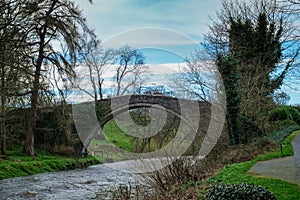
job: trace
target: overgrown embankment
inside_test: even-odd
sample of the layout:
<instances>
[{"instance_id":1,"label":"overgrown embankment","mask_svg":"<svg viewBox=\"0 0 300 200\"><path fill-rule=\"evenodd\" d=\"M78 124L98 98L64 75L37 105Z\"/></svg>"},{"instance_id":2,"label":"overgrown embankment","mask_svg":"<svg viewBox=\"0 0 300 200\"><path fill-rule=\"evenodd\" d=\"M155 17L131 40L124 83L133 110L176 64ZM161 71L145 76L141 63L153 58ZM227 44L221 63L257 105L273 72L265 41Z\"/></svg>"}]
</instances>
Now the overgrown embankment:
<instances>
[{"instance_id":1,"label":"overgrown embankment","mask_svg":"<svg viewBox=\"0 0 300 200\"><path fill-rule=\"evenodd\" d=\"M5 159L0 157L1 162L0 163L0 180L3 179L15 177L24 176L41 173L58 171L74 169L87 167L91 165L97 164L100 162L94 158L90 156L83 158L66 157L61 155L53 154L39 150L37 150L37 154L35 157L25 156L21 154L21 147L19 147L14 150L8 151L8 155Z\"/></svg>"},{"instance_id":2,"label":"overgrown embankment","mask_svg":"<svg viewBox=\"0 0 300 200\"><path fill-rule=\"evenodd\" d=\"M259 195L263 195L270 192L279 200L300 199L300 192L298 185L279 180L266 177L262 177L254 175L248 172L254 164L260 161L289 156L293 156L293 148L291 142L299 131L299 126L289 126L273 132L267 135L267 138L260 138L247 145L242 145L237 147L223 148L215 148L204 161L194 162L183 158L176 161L169 166L154 173L147 177L150 185L156 192L155 194L150 194L146 192L140 191L140 188L133 188L129 187L126 191L122 187L115 191L114 190L115 200L124 199L124 193L137 196L136 190L138 190L138 195L152 200L167 199L209 199L209 192L212 188L216 189L225 187L237 189L230 194L235 195L238 191L242 191L246 188L251 187L255 188L254 192ZM212 193L217 197L221 194ZM221 144L217 144L216 147L222 147ZM283 145L281 150L279 143ZM250 199L252 194L248 194Z\"/></svg>"}]
</instances>

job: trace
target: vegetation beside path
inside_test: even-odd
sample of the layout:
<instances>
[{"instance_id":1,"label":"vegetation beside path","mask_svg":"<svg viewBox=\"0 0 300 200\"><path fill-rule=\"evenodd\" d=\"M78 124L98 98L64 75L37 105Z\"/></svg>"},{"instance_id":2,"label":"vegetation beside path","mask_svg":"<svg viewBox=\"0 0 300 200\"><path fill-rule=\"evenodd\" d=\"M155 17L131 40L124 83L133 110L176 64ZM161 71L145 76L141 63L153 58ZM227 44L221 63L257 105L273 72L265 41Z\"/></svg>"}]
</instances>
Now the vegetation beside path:
<instances>
[{"instance_id":1,"label":"vegetation beside path","mask_svg":"<svg viewBox=\"0 0 300 200\"><path fill-rule=\"evenodd\" d=\"M263 188L273 193L277 200L281 200L300 199L300 189L298 185L275 179L253 175L248 172L254 164L260 161L269 160L276 158L284 157L293 155L293 148L291 142L299 132L299 126L288 126L273 132L265 138L247 145L234 148L230 148L226 150L222 148L221 144L211 152L209 157L203 162L191 162L187 159L179 159L166 168L158 171L148 177L151 189L158 192L155 194L150 194L146 191L141 191L140 188L134 188L121 185L119 189L112 192L116 200L123 200L125 195L130 195L138 200L141 196L146 199L156 200L165 199L210 199L209 192L211 188L222 188L222 185L248 185L254 185L255 191L260 195L264 195L264 192L260 192L259 188ZM271 141L277 141L283 145L283 151L281 151L280 145L272 143ZM218 197L218 194L214 193L215 197ZM201 176L199 180L199 175Z\"/></svg>"},{"instance_id":2,"label":"vegetation beside path","mask_svg":"<svg viewBox=\"0 0 300 200\"><path fill-rule=\"evenodd\" d=\"M249 161L230 165L225 167L214 176L207 181L212 184L221 184L219 183L227 184L242 183L246 183L256 185L260 185L264 187L273 192L277 199L281 200L300 199L300 189L299 185L288 183L284 181L280 180L262 177L258 177L247 173L251 168L254 164L260 161L271 160L269 159L284 157L289 156L293 156L293 148L291 142L300 131L294 131L284 140L282 141L283 147L283 153L281 153L280 147L276 149L276 151L257 156L256 158Z\"/></svg>"},{"instance_id":3,"label":"vegetation beside path","mask_svg":"<svg viewBox=\"0 0 300 200\"><path fill-rule=\"evenodd\" d=\"M34 157L29 156L25 156L20 153L22 151L22 147L20 146L13 150L8 151L8 155L7 159L1 158L0 167L0 180L3 179L15 177L24 176L41 173L59 171L80 168L82 168L99 163L100 162L91 156L84 158L79 158L70 157L54 154L40 150L36 151L37 155Z\"/></svg>"}]
</instances>

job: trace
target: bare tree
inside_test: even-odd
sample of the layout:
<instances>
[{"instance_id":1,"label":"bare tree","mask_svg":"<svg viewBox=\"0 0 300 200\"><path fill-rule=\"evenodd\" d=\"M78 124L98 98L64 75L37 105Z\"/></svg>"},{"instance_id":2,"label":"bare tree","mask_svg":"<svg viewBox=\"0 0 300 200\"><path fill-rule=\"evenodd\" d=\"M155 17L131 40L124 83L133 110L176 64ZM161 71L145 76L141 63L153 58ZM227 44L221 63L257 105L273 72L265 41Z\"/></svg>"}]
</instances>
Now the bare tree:
<instances>
[{"instance_id":1,"label":"bare tree","mask_svg":"<svg viewBox=\"0 0 300 200\"><path fill-rule=\"evenodd\" d=\"M23 151L32 156L34 155L34 134L35 130L38 101L39 92L41 88L41 78L43 74L44 67L47 62L51 63L61 71L64 71L70 75L74 74L72 67L76 61L77 52L81 49L80 31L86 31L92 33L86 25L85 19L82 17L81 13L74 3L67 0L35 0L31 1L27 1L25 5L21 7L24 11L24 16L27 20L26 28L27 36L26 40L30 46L31 51L27 52L27 56L31 59L34 70L32 75L33 79L31 91L30 90L31 95L29 116L28 123L28 130L26 138L26 142ZM65 44L68 48L68 57L65 57L60 51L56 49L54 41L57 43Z\"/></svg>"},{"instance_id":2,"label":"bare tree","mask_svg":"<svg viewBox=\"0 0 300 200\"><path fill-rule=\"evenodd\" d=\"M22 12L19 8L18 10L18 5L24 3L23 1L15 1L1 0L0 17L1 15L0 26L0 87L1 105L0 116L1 130L0 128L1 136L1 154L6 155L6 140L7 136L6 131L6 113L8 109L12 106L24 95L28 94L28 80L30 80L26 75L30 70L28 59L24 57L23 52L27 50L27 46L25 46L23 40L25 36L21 29L22 20L21 16Z\"/></svg>"},{"instance_id":3,"label":"bare tree","mask_svg":"<svg viewBox=\"0 0 300 200\"><path fill-rule=\"evenodd\" d=\"M216 98L217 93L219 92L221 82L218 82L218 78L217 69L215 65L215 61L204 51L200 50L196 50L190 57L186 59L186 63L182 64L179 64L180 71L177 73L170 76L171 82L172 80L174 90L184 98L192 99L196 99L209 102L214 98Z\"/></svg>"},{"instance_id":4,"label":"bare tree","mask_svg":"<svg viewBox=\"0 0 300 200\"><path fill-rule=\"evenodd\" d=\"M287 93L283 92L279 92L275 94L274 95L274 99L277 105L287 105L290 99L290 97Z\"/></svg>"},{"instance_id":5,"label":"bare tree","mask_svg":"<svg viewBox=\"0 0 300 200\"><path fill-rule=\"evenodd\" d=\"M73 125L72 113L67 103L68 99L72 94L72 93L74 86L74 78L69 76L66 74L57 72L57 68L54 66L52 70L52 80L50 81L53 87L53 91L58 91L58 94L55 94L54 105L58 106L59 107L55 107L57 112L58 120L61 127L60 127L64 132L68 141L71 137L72 131L72 123Z\"/></svg>"},{"instance_id":6,"label":"bare tree","mask_svg":"<svg viewBox=\"0 0 300 200\"><path fill-rule=\"evenodd\" d=\"M282 13L289 18L293 20L293 26L289 28L291 31L286 44L286 51L285 51L287 55L283 59L290 60L292 60L290 58L294 57L294 59L292 63L291 61L290 73L287 74L288 78L285 81L285 87L287 88L291 88L292 90L299 91L299 89L297 86L300 82L299 83L300 67L299 69L300 63L300 55L296 56L296 52L299 52L300 46L300 41L299 43L300 35L300 26L299 22L300 18L300 2L297 0L278 0L277 3L277 8L278 12Z\"/></svg>"},{"instance_id":7,"label":"bare tree","mask_svg":"<svg viewBox=\"0 0 300 200\"><path fill-rule=\"evenodd\" d=\"M84 88L80 86L80 82L76 87L77 87L88 95L93 98L94 98L95 103L98 99L103 99L103 89L104 79L103 75L105 71L110 66L113 64L116 58L117 54L115 50L111 49L106 50L101 47L101 41L95 38L93 38L85 44L87 51L83 54L84 60L83 58L83 63L80 64L86 69L88 69L87 77L88 81L91 85L92 88ZM78 75L81 79L82 78L80 74ZM83 81L86 81L84 77ZM92 91L89 90L92 89Z\"/></svg>"},{"instance_id":8,"label":"bare tree","mask_svg":"<svg viewBox=\"0 0 300 200\"><path fill-rule=\"evenodd\" d=\"M149 67L145 66L145 58L141 52L140 51L131 49L129 46L126 46L121 48L118 51L118 55L116 63L117 65L116 73L114 78L116 82L116 96L119 96L124 94L129 91L130 87L134 87L142 83L143 79L142 75L146 73Z\"/></svg>"},{"instance_id":9,"label":"bare tree","mask_svg":"<svg viewBox=\"0 0 300 200\"><path fill-rule=\"evenodd\" d=\"M299 19L300 15L300 7L299 9L300 2L297 0L279 0L277 1L278 3L278 10L284 13L290 14L292 15L296 15Z\"/></svg>"}]
</instances>

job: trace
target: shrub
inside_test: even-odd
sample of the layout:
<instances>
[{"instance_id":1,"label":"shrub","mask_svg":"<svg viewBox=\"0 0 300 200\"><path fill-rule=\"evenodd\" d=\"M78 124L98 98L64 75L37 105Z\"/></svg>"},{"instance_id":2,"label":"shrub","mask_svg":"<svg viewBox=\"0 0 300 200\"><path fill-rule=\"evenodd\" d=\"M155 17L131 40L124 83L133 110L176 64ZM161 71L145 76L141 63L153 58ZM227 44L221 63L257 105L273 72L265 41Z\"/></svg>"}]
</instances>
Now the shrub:
<instances>
[{"instance_id":1,"label":"shrub","mask_svg":"<svg viewBox=\"0 0 300 200\"><path fill-rule=\"evenodd\" d=\"M268 138L273 141L277 143L279 143L283 141L288 135L294 131L299 129L300 127L297 125L293 125L274 131L267 135L267 139Z\"/></svg>"},{"instance_id":2,"label":"shrub","mask_svg":"<svg viewBox=\"0 0 300 200\"><path fill-rule=\"evenodd\" d=\"M130 200L132 195L132 189L130 184L130 186L124 185L120 185L118 189L112 192L112 200Z\"/></svg>"},{"instance_id":3,"label":"shrub","mask_svg":"<svg viewBox=\"0 0 300 200\"><path fill-rule=\"evenodd\" d=\"M253 140L252 139L263 135L263 132L251 119L246 116L242 115L241 117L240 115L240 121L241 127L240 125L242 135L241 140L242 138L242 143L245 144L246 144Z\"/></svg>"},{"instance_id":4,"label":"shrub","mask_svg":"<svg viewBox=\"0 0 300 200\"><path fill-rule=\"evenodd\" d=\"M133 184L129 182L128 184L122 184L118 186L115 190L111 191L110 192L110 199L115 200L131 200L148 199L149 195L152 196L152 194L147 194L149 193L149 189L148 187L144 185L140 185L138 182ZM102 199L100 194L98 194L96 198L97 199ZM150 199L155 199L153 198L152 198ZM98 196L99 195L99 198Z\"/></svg>"},{"instance_id":5,"label":"shrub","mask_svg":"<svg viewBox=\"0 0 300 200\"><path fill-rule=\"evenodd\" d=\"M231 199L232 200L251 200L255 199L256 200L276 200L275 196L269 191L261 186L247 185L249 184L239 183L241 184L225 185L217 185L209 189L206 199L211 200Z\"/></svg>"},{"instance_id":6,"label":"shrub","mask_svg":"<svg viewBox=\"0 0 300 200\"><path fill-rule=\"evenodd\" d=\"M292 116L292 120L295 121L299 126L300 124L300 113L298 109L294 107L288 107L288 110L291 116Z\"/></svg>"},{"instance_id":7,"label":"shrub","mask_svg":"<svg viewBox=\"0 0 300 200\"><path fill-rule=\"evenodd\" d=\"M299 126L300 124L300 113L297 108L285 106L281 106L274 109L269 112L269 122L274 122L278 121L291 120L295 121Z\"/></svg>"},{"instance_id":8,"label":"shrub","mask_svg":"<svg viewBox=\"0 0 300 200\"><path fill-rule=\"evenodd\" d=\"M300 113L300 104L298 105L296 105L295 107Z\"/></svg>"},{"instance_id":9,"label":"shrub","mask_svg":"<svg viewBox=\"0 0 300 200\"><path fill-rule=\"evenodd\" d=\"M274 109L269 112L269 121L271 122L280 121L288 119L291 119L291 115L290 117L288 110L287 111L286 107L278 107Z\"/></svg>"},{"instance_id":10,"label":"shrub","mask_svg":"<svg viewBox=\"0 0 300 200\"><path fill-rule=\"evenodd\" d=\"M165 168L159 169L149 174L150 175L146 174L145 178L150 186L152 186L156 192L161 194L163 193L167 193L178 187L187 183L191 181L195 176L195 163L191 158L183 157L182 157L175 160L167 166Z\"/></svg>"},{"instance_id":11,"label":"shrub","mask_svg":"<svg viewBox=\"0 0 300 200\"><path fill-rule=\"evenodd\" d=\"M285 119L287 120L279 121L274 122L273 126L273 130L276 130L291 126L295 126L298 124L294 121L289 119Z\"/></svg>"}]
</instances>

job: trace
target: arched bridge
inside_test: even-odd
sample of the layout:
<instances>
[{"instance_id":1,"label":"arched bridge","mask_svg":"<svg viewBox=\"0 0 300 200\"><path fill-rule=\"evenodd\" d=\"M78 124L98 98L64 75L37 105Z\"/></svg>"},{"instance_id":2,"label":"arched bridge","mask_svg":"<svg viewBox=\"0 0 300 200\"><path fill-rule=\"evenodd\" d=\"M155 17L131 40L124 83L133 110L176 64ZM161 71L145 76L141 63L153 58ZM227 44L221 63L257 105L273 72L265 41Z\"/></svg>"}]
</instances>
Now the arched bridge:
<instances>
[{"instance_id":1,"label":"arched bridge","mask_svg":"<svg viewBox=\"0 0 300 200\"><path fill-rule=\"evenodd\" d=\"M119 114L136 108L150 107L158 109L164 109L168 112L172 113L176 115L184 117L184 115L192 115L196 111L193 109L182 109L185 108L196 106L204 113L204 109L207 112L210 107L208 103L183 99L173 98L174 97L155 95L157 96L149 95L132 95L130 96L125 96L117 97L101 100L98 102L98 106L103 109L98 117L100 126L102 127L109 121Z\"/></svg>"},{"instance_id":2,"label":"arched bridge","mask_svg":"<svg viewBox=\"0 0 300 200\"><path fill-rule=\"evenodd\" d=\"M164 110L177 116L182 120L188 123L192 126L199 126L199 122L201 122L203 118L208 118L211 110L211 106L209 103L201 101L189 100L159 95L128 95L124 96L116 97L100 100L97 102L92 102L84 103L73 105L73 116L76 128L79 135L85 146L88 147L91 141L95 135L101 133L104 125L109 121L119 115L132 109L146 107Z\"/></svg>"}]
</instances>

